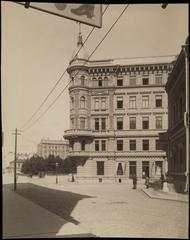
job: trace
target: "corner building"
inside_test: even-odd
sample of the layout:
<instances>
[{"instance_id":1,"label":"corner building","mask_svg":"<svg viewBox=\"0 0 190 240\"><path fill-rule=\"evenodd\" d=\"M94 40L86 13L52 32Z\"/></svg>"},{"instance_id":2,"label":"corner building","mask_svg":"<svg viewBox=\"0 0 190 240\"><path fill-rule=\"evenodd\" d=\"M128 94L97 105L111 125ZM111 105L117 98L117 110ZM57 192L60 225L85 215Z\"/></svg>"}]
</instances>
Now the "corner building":
<instances>
[{"instance_id":1,"label":"corner building","mask_svg":"<svg viewBox=\"0 0 190 240\"><path fill-rule=\"evenodd\" d=\"M189 75L189 36L186 40L184 47L186 49L182 49L175 63L172 71L169 77L166 85L166 89L168 96L168 118L169 122L168 131L168 173L171 178L172 176L174 187L177 192L184 192L184 188L188 189L188 174L189 170L187 161L190 161L187 158L187 145L189 148L187 141L187 132L188 120L184 119L184 115L187 110L188 106L186 106L186 97L189 98L186 95L186 81L190 80L186 79Z\"/></svg>"},{"instance_id":2,"label":"corner building","mask_svg":"<svg viewBox=\"0 0 190 240\"><path fill-rule=\"evenodd\" d=\"M125 182L135 174L140 180L145 174L152 178L159 178L164 169L164 163L167 153L163 150L159 140L159 133L166 132L168 127L167 96L164 87L167 81L168 75L172 68L174 58L169 57L110 60L103 60L89 61L83 45L81 35L77 44L77 49L82 48L80 52L71 61L67 70L70 76L70 84L69 88L70 102L70 129L65 131L64 138L69 140L69 151L68 156L76 166L76 175L77 181L106 182Z\"/></svg>"}]
</instances>

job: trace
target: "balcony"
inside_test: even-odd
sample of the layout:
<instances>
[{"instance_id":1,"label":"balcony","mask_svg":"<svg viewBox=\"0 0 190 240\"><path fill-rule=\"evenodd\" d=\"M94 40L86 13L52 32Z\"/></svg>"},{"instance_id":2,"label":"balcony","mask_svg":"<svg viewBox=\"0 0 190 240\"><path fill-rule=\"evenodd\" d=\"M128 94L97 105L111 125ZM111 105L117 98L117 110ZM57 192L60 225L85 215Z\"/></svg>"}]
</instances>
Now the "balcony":
<instances>
[{"instance_id":1,"label":"balcony","mask_svg":"<svg viewBox=\"0 0 190 240\"><path fill-rule=\"evenodd\" d=\"M150 157L165 157L166 155L166 153L162 151L116 151L118 152L110 151L71 151L68 153L68 157L104 157L110 157L114 158L121 157L127 158L132 157L145 157L143 158Z\"/></svg>"},{"instance_id":2,"label":"balcony","mask_svg":"<svg viewBox=\"0 0 190 240\"><path fill-rule=\"evenodd\" d=\"M93 134L91 130L85 129L68 129L70 130L66 130L64 133L64 137L65 139L69 139L81 137L93 137Z\"/></svg>"}]
</instances>

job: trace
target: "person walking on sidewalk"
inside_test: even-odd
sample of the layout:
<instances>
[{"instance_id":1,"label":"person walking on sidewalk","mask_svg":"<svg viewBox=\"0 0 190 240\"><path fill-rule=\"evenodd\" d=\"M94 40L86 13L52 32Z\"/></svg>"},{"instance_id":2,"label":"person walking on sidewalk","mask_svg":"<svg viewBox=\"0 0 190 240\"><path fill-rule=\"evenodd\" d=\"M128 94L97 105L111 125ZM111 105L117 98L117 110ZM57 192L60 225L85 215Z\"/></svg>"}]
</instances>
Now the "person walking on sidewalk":
<instances>
[{"instance_id":1,"label":"person walking on sidewalk","mask_svg":"<svg viewBox=\"0 0 190 240\"><path fill-rule=\"evenodd\" d=\"M146 189L150 188L149 187L149 178L150 177L146 176L145 183Z\"/></svg>"},{"instance_id":2,"label":"person walking on sidewalk","mask_svg":"<svg viewBox=\"0 0 190 240\"><path fill-rule=\"evenodd\" d=\"M135 174L133 176L133 189L136 189L137 187L137 178Z\"/></svg>"}]
</instances>

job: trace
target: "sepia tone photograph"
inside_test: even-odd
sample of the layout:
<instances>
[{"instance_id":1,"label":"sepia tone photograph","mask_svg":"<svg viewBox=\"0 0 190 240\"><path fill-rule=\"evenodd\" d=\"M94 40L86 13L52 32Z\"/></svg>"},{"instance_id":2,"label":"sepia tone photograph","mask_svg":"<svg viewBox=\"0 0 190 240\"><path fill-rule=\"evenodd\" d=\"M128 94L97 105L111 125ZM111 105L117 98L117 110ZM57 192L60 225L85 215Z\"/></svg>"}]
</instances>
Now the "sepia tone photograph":
<instances>
[{"instance_id":1,"label":"sepia tone photograph","mask_svg":"<svg viewBox=\"0 0 190 240\"><path fill-rule=\"evenodd\" d=\"M188 29L189 7L188 3L131 3L115 4L81 3L49 2L43 1L35 2L1 1L1 79L2 139L2 218L3 224L2 239L23 238L99 238L103 237L126 238L158 238L189 239L189 52L189 34Z\"/></svg>"}]
</instances>

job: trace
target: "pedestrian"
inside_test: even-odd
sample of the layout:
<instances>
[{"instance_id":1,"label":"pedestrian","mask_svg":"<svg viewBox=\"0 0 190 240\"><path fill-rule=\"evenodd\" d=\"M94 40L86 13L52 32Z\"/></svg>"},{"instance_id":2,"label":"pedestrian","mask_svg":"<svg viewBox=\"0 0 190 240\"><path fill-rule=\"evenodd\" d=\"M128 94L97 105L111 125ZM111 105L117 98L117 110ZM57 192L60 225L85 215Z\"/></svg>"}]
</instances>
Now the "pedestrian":
<instances>
[{"instance_id":1,"label":"pedestrian","mask_svg":"<svg viewBox=\"0 0 190 240\"><path fill-rule=\"evenodd\" d=\"M133 175L133 189L136 189L137 185L137 179L136 175Z\"/></svg>"},{"instance_id":2,"label":"pedestrian","mask_svg":"<svg viewBox=\"0 0 190 240\"><path fill-rule=\"evenodd\" d=\"M149 187L149 178L150 177L146 176L145 183L146 188L148 189Z\"/></svg>"}]
</instances>

